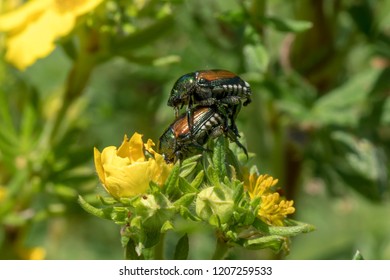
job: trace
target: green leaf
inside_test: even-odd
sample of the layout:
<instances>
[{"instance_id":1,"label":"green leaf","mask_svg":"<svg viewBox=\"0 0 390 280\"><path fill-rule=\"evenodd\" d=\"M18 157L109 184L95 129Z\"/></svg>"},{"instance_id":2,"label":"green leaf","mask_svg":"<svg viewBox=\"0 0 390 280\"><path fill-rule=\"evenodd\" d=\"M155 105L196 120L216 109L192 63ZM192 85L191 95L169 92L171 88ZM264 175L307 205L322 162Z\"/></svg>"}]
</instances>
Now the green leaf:
<instances>
[{"instance_id":1,"label":"green leaf","mask_svg":"<svg viewBox=\"0 0 390 280\"><path fill-rule=\"evenodd\" d=\"M181 177L179 177L179 188L184 194L189 193L193 193L197 192L197 189L192 187L190 183L188 183L188 181Z\"/></svg>"},{"instance_id":2,"label":"green leaf","mask_svg":"<svg viewBox=\"0 0 390 280\"><path fill-rule=\"evenodd\" d=\"M288 236L295 236L302 233L307 233L311 232L315 230L315 228L313 225L307 224L302 223L302 224L296 226L278 227L272 227L274 226L269 227L269 234L273 235Z\"/></svg>"},{"instance_id":3,"label":"green leaf","mask_svg":"<svg viewBox=\"0 0 390 280\"><path fill-rule=\"evenodd\" d=\"M244 241L243 246L248 249L253 249L257 250L262 249L269 248L277 252L278 252L282 249L285 242L286 242L286 238L281 236L273 235L272 236L268 236L256 238Z\"/></svg>"},{"instance_id":4,"label":"green leaf","mask_svg":"<svg viewBox=\"0 0 390 280\"><path fill-rule=\"evenodd\" d=\"M189 242L188 235L186 234L184 234L179 240L176 246L174 254L174 259L177 260L185 260L188 258L189 246Z\"/></svg>"},{"instance_id":5,"label":"green leaf","mask_svg":"<svg viewBox=\"0 0 390 280\"><path fill-rule=\"evenodd\" d=\"M171 172L164 185L163 189L162 189L164 193L165 193L169 196L171 196L177 191L176 188L178 182L180 171L180 167L179 163L176 163Z\"/></svg>"},{"instance_id":6,"label":"green leaf","mask_svg":"<svg viewBox=\"0 0 390 280\"><path fill-rule=\"evenodd\" d=\"M81 207L87 212L93 215L103 219L111 219L111 216L112 208L110 208L105 211L102 210L104 209L100 209L93 206L84 200L82 196L78 196L78 201Z\"/></svg>"},{"instance_id":7,"label":"green leaf","mask_svg":"<svg viewBox=\"0 0 390 280\"><path fill-rule=\"evenodd\" d=\"M121 241L122 245L125 249L125 259L128 260L143 260L144 258L142 254L138 254L136 249L137 247L135 241L129 238L128 236L122 235L121 237Z\"/></svg>"},{"instance_id":8,"label":"green leaf","mask_svg":"<svg viewBox=\"0 0 390 280\"><path fill-rule=\"evenodd\" d=\"M174 228L174 227L171 221L167 220L169 221L164 222L162 226L161 225L161 229L160 232L163 233L168 232L166 231L173 230Z\"/></svg>"},{"instance_id":9,"label":"green leaf","mask_svg":"<svg viewBox=\"0 0 390 280\"><path fill-rule=\"evenodd\" d=\"M181 61L181 57L177 55L167 55L169 56L165 56L157 58L153 61L153 65L157 67L168 66L171 64L178 63Z\"/></svg>"},{"instance_id":10,"label":"green leaf","mask_svg":"<svg viewBox=\"0 0 390 280\"><path fill-rule=\"evenodd\" d=\"M202 183L204 179L204 172L205 171L201 170L192 181L191 184L192 188L197 189L195 190L199 189L199 188Z\"/></svg>"},{"instance_id":11,"label":"green leaf","mask_svg":"<svg viewBox=\"0 0 390 280\"><path fill-rule=\"evenodd\" d=\"M242 200L244 192L244 190L243 183L240 183L236 182L235 184L233 196L234 201L235 205L239 205L237 204Z\"/></svg>"},{"instance_id":12,"label":"green leaf","mask_svg":"<svg viewBox=\"0 0 390 280\"><path fill-rule=\"evenodd\" d=\"M117 203L119 202L114 198L110 196L104 196L106 197L100 196L98 196L99 200L105 205L113 205Z\"/></svg>"},{"instance_id":13,"label":"green leaf","mask_svg":"<svg viewBox=\"0 0 390 280\"><path fill-rule=\"evenodd\" d=\"M124 207L111 207L113 208L108 207L103 210L103 211L106 209L112 209L112 211L110 211L110 218L117 224L121 225L125 225L127 222L128 217L129 213L129 210Z\"/></svg>"},{"instance_id":14,"label":"green leaf","mask_svg":"<svg viewBox=\"0 0 390 280\"><path fill-rule=\"evenodd\" d=\"M180 208L178 212L179 212L180 216L181 216L185 219L191 220L193 221L197 221L197 222L201 220L201 219L193 215L191 211L186 207L184 207L180 206Z\"/></svg>"},{"instance_id":15,"label":"green leaf","mask_svg":"<svg viewBox=\"0 0 390 280\"><path fill-rule=\"evenodd\" d=\"M20 135L20 141L22 149L29 150L32 145L32 140L36 137L33 137L33 134L36 133L37 112L36 111L32 104L27 104L24 108L23 116L21 124Z\"/></svg>"},{"instance_id":16,"label":"green leaf","mask_svg":"<svg viewBox=\"0 0 390 280\"><path fill-rule=\"evenodd\" d=\"M355 127L359 124L359 120L365 109L367 101L366 100L369 93L369 89L378 77L379 71L371 68L356 75L345 84L339 87L320 98L315 104L308 116L307 120L318 124L323 125Z\"/></svg>"},{"instance_id":17,"label":"green leaf","mask_svg":"<svg viewBox=\"0 0 390 280\"><path fill-rule=\"evenodd\" d=\"M9 134L14 136L15 138L16 136L16 131L14 126L7 99L6 100L5 94L1 89L0 91L0 116L1 132L2 130L6 130L10 133Z\"/></svg>"},{"instance_id":18,"label":"green leaf","mask_svg":"<svg viewBox=\"0 0 390 280\"><path fill-rule=\"evenodd\" d=\"M359 250L357 250L354 255L352 259L355 260L364 260L364 258L362 254L361 254Z\"/></svg>"},{"instance_id":19,"label":"green leaf","mask_svg":"<svg viewBox=\"0 0 390 280\"><path fill-rule=\"evenodd\" d=\"M202 154L197 154L199 155L195 155L191 157L187 158L186 159L182 161L181 166L184 167L185 167L192 164L193 163L198 161L202 156Z\"/></svg>"},{"instance_id":20,"label":"green leaf","mask_svg":"<svg viewBox=\"0 0 390 280\"><path fill-rule=\"evenodd\" d=\"M136 49L144 47L150 44L167 32L169 30L171 30L171 27L174 23L173 16L169 15L157 20L147 27L139 30L131 34L125 38L120 40L117 40L112 43L112 48L114 49L113 53L117 53L125 57L130 54Z\"/></svg>"},{"instance_id":21,"label":"green leaf","mask_svg":"<svg viewBox=\"0 0 390 280\"><path fill-rule=\"evenodd\" d=\"M56 184L54 187L54 192L60 197L68 199L72 199L73 202L78 196L77 191L74 187L70 187L66 185L60 184Z\"/></svg>"},{"instance_id":22,"label":"green leaf","mask_svg":"<svg viewBox=\"0 0 390 280\"><path fill-rule=\"evenodd\" d=\"M270 59L267 51L263 45L259 44L254 45L250 44L244 46L243 51L244 59L247 71L250 72L258 73L262 73L266 72L269 64Z\"/></svg>"},{"instance_id":23,"label":"green leaf","mask_svg":"<svg viewBox=\"0 0 390 280\"><path fill-rule=\"evenodd\" d=\"M190 163L186 163L186 165L183 164L181 167L181 169L180 176L182 177L186 177L190 174L191 174L193 170L194 170L197 165L197 162L192 162Z\"/></svg>"},{"instance_id":24,"label":"green leaf","mask_svg":"<svg viewBox=\"0 0 390 280\"><path fill-rule=\"evenodd\" d=\"M275 30L283 32L292 32L297 33L305 31L311 28L312 28L313 24L311 22L299 20L286 19L282 19L278 17L274 17L268 16L269 17L264 17L260 19L266 25L274 28Z\"/></svg>"},{"instance_id":25,"label":"green leaf","mask_svg":"<svg viewBox=\"0 0 390 280\"><path fill-rule=\"evenodd\" d=\"M256 219L252 225L258 230L260 234L275 235L288 237L289 236L295 236L301 233L308 233L315 230L315 227L312 225L292 220L287 219L285 220L286 226L270 226L265 223L259 219Z\"/></svg>"},{"instance_id":26,"label":"green leaf","mask_svg":"<svg viewBox=\"0 0 390 280\"><path fill-rule=\"evenodd\" d=\"M215 169L215 172L219 179L219 181L223 181L223 180L227 174L225 162L225 145L228 140L223 137L220 137L217 141L216 145L213 151L213 165Z\"/></svg>"},{"instance_id":27,"label":"green leaf","mask_svg":"<svg viewBox=\"0 0 390 280\"><path fill-rule=\"evenodd\" d=\"M213 166L210 165L207 170L207 177L210 182L213 186L220 186L219 176L216 170Z\"/></svg>"},{"instance_id":28,"label":"green leaf","mask_svg":"<svg viewBox=\"0 0 390 280\"><path fill-rule=\"evenodd\" d=\"M373 200L379 200L388 187L387 178L386 159L382 151L367 139L360 139L351 134L340 131L336 131L331 134L331 141L333 149L332 166L339 176L346 184L365 196Z\"/></svg>"},{"instance_id":29,"label":"green leaf","mask_svg":"<svg viewBox=\"0 0 390 280\"><path fill-rule=\"evenodd\" d=\"M196 196L196 193L187 193L181 197L173 203L174 207L177 208L184 206L185 207L189 206L194 200Z\"/></svg>"}]
</instances>

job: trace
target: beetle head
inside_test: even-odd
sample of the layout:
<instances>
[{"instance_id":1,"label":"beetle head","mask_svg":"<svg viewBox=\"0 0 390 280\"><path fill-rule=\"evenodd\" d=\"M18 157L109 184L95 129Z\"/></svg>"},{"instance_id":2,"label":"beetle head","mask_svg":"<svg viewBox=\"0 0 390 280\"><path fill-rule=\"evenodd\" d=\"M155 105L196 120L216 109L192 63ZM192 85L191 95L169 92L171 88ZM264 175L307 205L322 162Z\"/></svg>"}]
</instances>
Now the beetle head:
<instances>
[{"instance_id":1,"label":"beetle head","mask_svg":"<svg viewBox=\"0 0 390 280\"><path fill-rule=\"evenodd\" d=\"M192 93L194 89L196 80L195 79L195 74L193 73L188 73L188 74L181 76L175 83L171 91L170 97L169 97L167 105L173 107L178 107L181 105L188 104L190 96Z\"/></svg>"}]
</instances>

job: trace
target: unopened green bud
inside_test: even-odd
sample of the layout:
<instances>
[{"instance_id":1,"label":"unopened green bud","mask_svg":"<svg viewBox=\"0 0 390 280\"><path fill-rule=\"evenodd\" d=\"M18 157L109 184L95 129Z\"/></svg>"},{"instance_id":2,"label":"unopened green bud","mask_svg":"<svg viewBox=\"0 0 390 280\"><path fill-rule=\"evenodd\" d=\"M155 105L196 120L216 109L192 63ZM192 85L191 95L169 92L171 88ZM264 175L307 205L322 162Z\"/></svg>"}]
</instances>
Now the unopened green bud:
<instances>
[{"instance_id":1,"label":"unopened green bud","mask_svg":"<svg viewBox=\"0 0 390 280\"><path fill-rule=\"evenodd\" d=\"M233 212L234 206L233 191L229 188L223 186L217 187L209 187L202 190L198 195L196 202L196 213L201 219L209 222L213 224L213 225L217 225L215 221L216 216L221 224L228 222Z\"/></svg>"}]
</instances>

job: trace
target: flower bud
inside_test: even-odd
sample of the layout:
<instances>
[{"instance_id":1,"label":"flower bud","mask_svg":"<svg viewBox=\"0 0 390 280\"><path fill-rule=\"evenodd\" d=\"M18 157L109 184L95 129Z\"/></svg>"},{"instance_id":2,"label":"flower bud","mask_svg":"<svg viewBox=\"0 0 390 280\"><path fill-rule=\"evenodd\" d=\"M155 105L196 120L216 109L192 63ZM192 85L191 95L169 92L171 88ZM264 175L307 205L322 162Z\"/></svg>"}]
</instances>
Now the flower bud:
<instances>
[{"instance_id":1,"label":"flower bud","mask_svg":"<svg viewBox=\"0 0 390 280\"><path fill-rule=\"evenodd\" d=\"M215 187L209 187L204 189L198 194L196 202L196 214L202 219L211 222L213 217L217 216L221 224L228 222L233 212L234 206L233 191L229 188L221 186L217 188Z\"/></svg>"}]
</instances>

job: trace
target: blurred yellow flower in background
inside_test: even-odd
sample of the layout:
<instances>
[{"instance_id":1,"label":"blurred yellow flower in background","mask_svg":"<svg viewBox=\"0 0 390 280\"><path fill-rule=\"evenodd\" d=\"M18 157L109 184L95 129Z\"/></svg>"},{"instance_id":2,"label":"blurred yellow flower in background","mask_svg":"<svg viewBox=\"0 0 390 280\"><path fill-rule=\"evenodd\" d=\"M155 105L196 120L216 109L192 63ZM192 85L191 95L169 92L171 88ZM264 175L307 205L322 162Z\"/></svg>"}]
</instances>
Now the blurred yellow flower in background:
<instances>
[{"instance_id":1,"label":"blurred yellow flower in background","mask_svg":"<svg viewBox=\"0 0 390 280\"><path fill-rule=\"evenodd\" d=\"M7 50L5 56L6 60L15 65L18 69L23 70L32 64L38 59L49 55L55 48L55 43L58 38L68 35L75 27L77 18L95 9L104 0L32 0L14 10L4 14L0 15L0 32L7 32L6 45Z\"/></svg>"},{"instance_id":2,"label":"blurred yellow flower in background","mask_svg":"<svg viewBox=\"0 0 390 280\"><path fill-rule=\"evenodd\" d=\"M144 145L141 134L135 133L129 140L125 134L123 142L119 148L112 146L107 147L100 153L98 149L94 148L94 156L95 166L100 180L105 188L113 197L118 198L129 197L146 192L151 181L156 183L161 186L167 178L173 166L172 164L167 164L161 155L153 150L154 142L149 139Z\"/></svg>"},{"instance_id":3,"label":"blurred yellow flower in background","mask_svg":"<svg viewBox=\"0 0 390 280\"><path fill-rule=\"evenodd\" d=\"M19 248L18 251L19 255L22 260L44 260L46 255L46 251L44 248L40 247L35 247L31 248Z\"/></svg>"},{"instance_id":4,"label":"blurred yellow flower in background","mask_svg":"<svg viewBox=\"0 0 390 280\"><path fill-rule=\"evenodd\" d=\"M5 187L1 186L0 187L0 202L2 202L6 197L7 193L7 189Z\"/></svg>"},{"instance_id":5,"label":"blurred yellow flower in background","mask_svg":"<svg viewBox=\"0 0 390 280\"><path fill-rule=\"evenodd\" d=\"M277 184L278 180L270 176L266 175L262 175L258 176L255 174L251 174L245 184L245 187L251 199L261 198L260 207L258 211L258 216L265 222L270 225L283 226L283 221L287 215L295 212L295 208L293 206L294 201L282 200L279 193L273 191L271 188Z\"/></svg>"}]
</instances>

